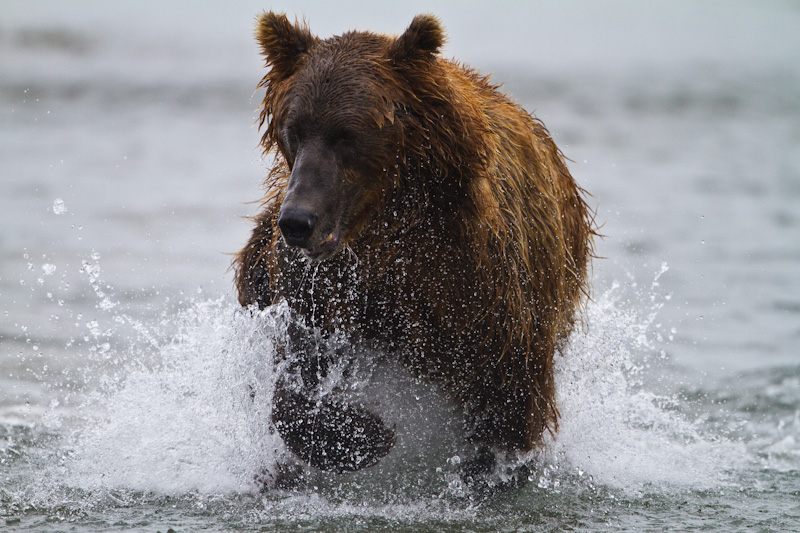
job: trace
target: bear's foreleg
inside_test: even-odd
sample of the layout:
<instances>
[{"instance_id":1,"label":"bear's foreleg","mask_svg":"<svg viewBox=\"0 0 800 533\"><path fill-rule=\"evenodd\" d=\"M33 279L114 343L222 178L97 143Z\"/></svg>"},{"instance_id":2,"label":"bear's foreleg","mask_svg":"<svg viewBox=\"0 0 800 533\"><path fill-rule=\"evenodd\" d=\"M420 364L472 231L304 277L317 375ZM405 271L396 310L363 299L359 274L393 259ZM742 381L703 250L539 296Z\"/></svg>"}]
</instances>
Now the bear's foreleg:
<instances>
[{"instance_id":1,"label":"bear's foreleg","mask_svg":"<svg viewBox=\"0 0 800 533\"><path fill-rule=\"evenodd\" d=\"M310 333L298 326L290 326L290 358L284 375L279 378L274 396L272 420L287 447L296 455L313 466L322 470L342 472L354 471L373 465L390 451L396 441L394 431L386 426L379 417L360 405L350 403L333 392L323 393L320 389L320 382L327 377L330 367L337 363L337 355L309 341Z\"/></svg>"}]
</instances>

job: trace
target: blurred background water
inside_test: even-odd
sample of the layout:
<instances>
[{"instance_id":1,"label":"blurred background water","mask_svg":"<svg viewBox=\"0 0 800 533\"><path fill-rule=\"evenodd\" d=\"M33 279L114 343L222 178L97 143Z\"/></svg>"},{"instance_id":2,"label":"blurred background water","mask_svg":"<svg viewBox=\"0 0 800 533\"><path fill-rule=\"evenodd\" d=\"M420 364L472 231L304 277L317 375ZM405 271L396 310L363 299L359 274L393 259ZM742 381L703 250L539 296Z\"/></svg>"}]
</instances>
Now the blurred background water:
<instances>
[{"instance_id":1,"label":"blurred background water","mask_svg":"<svg viewBox=\"0 0 800 533\"><path fill-rule=\"evenodd\" d=\"M243 529L448 530L800 530L800 202L800 5L793 1L513 2L348 2L72 2L4 0L0 7L0 529L48 531L181 531ZM605 238L597 243L593 300L558 369L563 429L535 461L532 482L520 491L486 503L460 491L449 469L458 446L438 443L428 426L446 419L446 407L422 412L419 405L441 402L420 384L404 383L382 399L395 408L402 445L378 468L352 476L321 478L309 492L259 495L252 479L281 446L265 423L267 406L243 402L243 385L270 382L264 354L280 335L277 314L248 318L236 311L229 256L245 243L265 172L254 124L262 66L252 35L255 14L268 7L305 17L320 37L356 28L399 34L417 12L432 12L443 19L449 38L445 53L488 73L550 129L580 184L589 191ZM383 379L393 384L402 379L390 371Z\"/></svg>"}]
</instances>

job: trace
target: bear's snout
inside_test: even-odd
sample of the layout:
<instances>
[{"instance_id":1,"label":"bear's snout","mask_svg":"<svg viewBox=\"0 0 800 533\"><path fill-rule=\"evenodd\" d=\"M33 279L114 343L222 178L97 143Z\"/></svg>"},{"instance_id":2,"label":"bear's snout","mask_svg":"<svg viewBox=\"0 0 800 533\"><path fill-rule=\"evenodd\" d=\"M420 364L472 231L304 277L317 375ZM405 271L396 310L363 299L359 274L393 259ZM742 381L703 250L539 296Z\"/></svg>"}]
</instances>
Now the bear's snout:
<instances>
[{"instance_id":1,"label":"bear's snout","mask_svg":"<svg viewBox=\"0 0 800 533\"><path fill-rule=\"evenodd\" d=\"M278 220L278 224L282 234L288 245L307 249L310 237L313 233L317 223L318 217L312 213L306 210L297 208L282 209Z\"/></svg>"}]
</instances>

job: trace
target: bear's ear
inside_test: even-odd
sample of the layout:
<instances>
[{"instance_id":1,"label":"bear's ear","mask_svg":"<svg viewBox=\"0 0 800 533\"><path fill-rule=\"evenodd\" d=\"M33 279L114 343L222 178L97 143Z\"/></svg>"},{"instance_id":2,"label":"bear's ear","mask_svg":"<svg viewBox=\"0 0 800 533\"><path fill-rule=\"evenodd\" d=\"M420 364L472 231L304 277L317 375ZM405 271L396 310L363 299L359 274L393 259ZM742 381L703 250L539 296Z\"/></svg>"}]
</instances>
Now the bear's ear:
<instances>
[{"instance_id":1,"label":"bear's ear","mask_svg":"<svg viewBox=\"0 0 800 533\"><path fill-rule=\"evenodd\" d=\"M301 25L297 23L291 24L284 14L278 14L271 12L265 12L258 18L255 33L257 41L268 64L278 74L283 77L291 74L299 58L310 50L315 43L316 39L305 24Z\"/></svg>"},{"instance_id":2,"label":"bear's ear","mask_svg":"<svg viewBox=\"0 0 800 533\"><path fill-rule=\"evenodd\" d=\"M438 53L445 40L444 30L436 17L429 14L420 14L415 17L404 33L395 40L390 49L390 56L397 62L431 59Z\"/></svg>"}]
</instances>

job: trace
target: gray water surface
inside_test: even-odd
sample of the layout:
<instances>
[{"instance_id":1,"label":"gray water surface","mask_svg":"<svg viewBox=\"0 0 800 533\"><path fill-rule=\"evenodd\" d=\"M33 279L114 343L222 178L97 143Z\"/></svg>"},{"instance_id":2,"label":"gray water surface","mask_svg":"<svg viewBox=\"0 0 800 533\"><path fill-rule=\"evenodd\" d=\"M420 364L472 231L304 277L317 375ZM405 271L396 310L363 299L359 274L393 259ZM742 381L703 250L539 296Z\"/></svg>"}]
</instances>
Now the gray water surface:
<instances>
[{"instance_id":1,"label":"gray water surface","mask_svg":"<svg viewBox=\"0 0 800 533\"><path fill-rule=\"evenodd\" d=\"M296 492L259 493L255 476L285 451L269 426L270 347L282 338L281 308L251 317L235 304L229 256L245 243L265 172L254 124L262 66L252 36L253 18L268 5L245 1L230 7L210 2L4 2L0 8L0 529L11 531L233 531L237 530L418 531L800 531L800 19L800 8L793 2L497 2L476 7L459 2L386 4L279 3L271 7L304 16L322 37L354 27L399 33L418 11L439 14L450 33L446 52L486 72L547 125L590 198L605 237L597 243L593 298L558 367L561 431L527 460L533 471L526 487L483 499L461 486L455 471L464 449L450 409L437 392L390 367L369 370L356 387L398 427L398 447L374 469L344 476L311 474L311 486Z\"/></svg>"}]
</instances>

